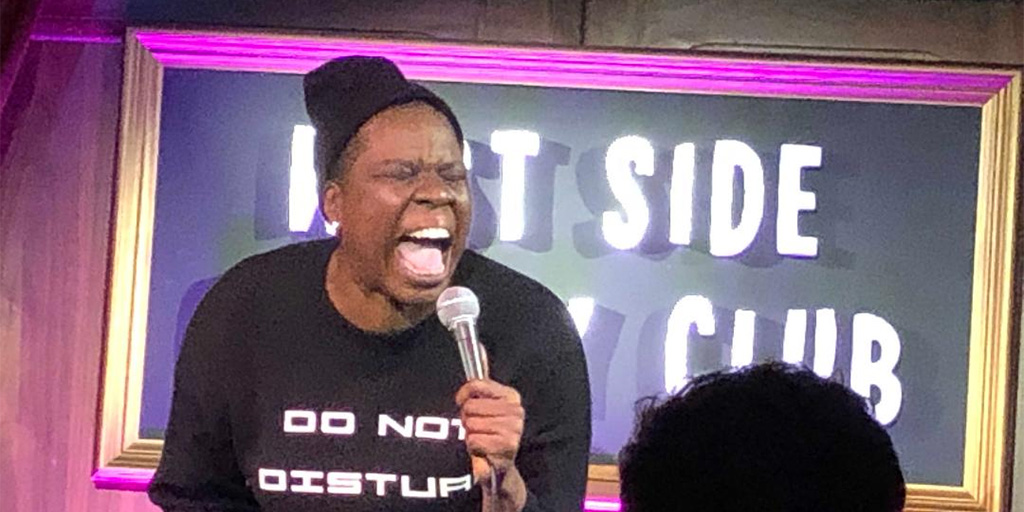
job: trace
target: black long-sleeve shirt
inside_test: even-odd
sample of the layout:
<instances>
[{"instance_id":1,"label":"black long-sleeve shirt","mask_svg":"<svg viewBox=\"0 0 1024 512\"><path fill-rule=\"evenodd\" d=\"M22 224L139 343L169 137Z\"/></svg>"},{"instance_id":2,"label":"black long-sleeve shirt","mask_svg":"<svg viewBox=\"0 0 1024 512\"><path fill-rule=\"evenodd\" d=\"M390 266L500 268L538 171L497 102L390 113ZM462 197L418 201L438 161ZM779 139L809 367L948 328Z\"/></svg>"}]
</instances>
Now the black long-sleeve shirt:
<instances>
[{"instance_id":1,"label":"black long-sleeve shirt","mask_svg":"<svg viewBox=\"0 0 1024 512\"><path fill-rule=\"evenodd\" d=\"M153 501L167 511L480 510L480 489L471 483L471 470L453 394L465 381L456 345L434 316L407 331L391 335L370 334L351 325L332 306L323 288L327 262L337 242L327 240L293 245L245 260L225 274L203 300L190 323L176 368L173 404L162 460L148 492ZM563 304L545 287L485 257L467 250L454 274L453 283L471 288L481 300L478 332L488 351L492 379L519 390L526 413L525 427L516 464L528 487L527 511L579 510L584 493L590 437L590 395L582 346Z\"/></svg>"}]
</instances>

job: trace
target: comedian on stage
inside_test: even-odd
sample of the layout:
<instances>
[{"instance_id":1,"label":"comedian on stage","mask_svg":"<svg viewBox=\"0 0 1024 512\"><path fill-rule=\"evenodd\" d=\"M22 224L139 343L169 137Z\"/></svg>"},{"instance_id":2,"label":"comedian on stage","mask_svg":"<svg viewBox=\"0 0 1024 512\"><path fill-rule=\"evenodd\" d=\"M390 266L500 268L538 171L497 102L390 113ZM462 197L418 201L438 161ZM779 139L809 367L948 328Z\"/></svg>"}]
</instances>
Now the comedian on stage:
<instances>
[{"instance_id":1,"label":"comedian on stage","mask_svg":"<svg viewBox=\"0 0 1024 512\"><path fill-rule=\"evenodd\" d=\"M332 60L304 77L306 107L317 133L315 158L324 217L338 226L336 237L289 246L247 259L228 270L202 301L190 323L175 371L173 403L162 459L148 494L164 511L325 511L330 510L579 511L584 494L590 438L590 395L582 345L562 301L539 283L465 248L471 215L471 201L463 157L463 132L448 104L424 87L408 82L393 63L381 58L349 57ZM435 303L444 289L456 285L471 289L479 298L478 334L490 364L490 378L467 380L453 336L438 320Z\"/></svg>"}]
</instances>

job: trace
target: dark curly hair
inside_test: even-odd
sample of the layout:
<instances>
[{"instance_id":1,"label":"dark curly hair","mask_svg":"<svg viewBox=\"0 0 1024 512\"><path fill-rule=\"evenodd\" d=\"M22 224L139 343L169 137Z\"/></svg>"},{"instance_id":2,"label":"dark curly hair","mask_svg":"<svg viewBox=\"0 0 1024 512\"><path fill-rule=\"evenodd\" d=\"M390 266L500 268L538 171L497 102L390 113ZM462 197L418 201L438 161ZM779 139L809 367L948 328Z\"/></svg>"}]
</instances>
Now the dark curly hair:
<instances>
[{"instance_id":1,"label":"dark curly hair","mask_svg":"<svg viewBox=\"0 0 1024 512\"><path fill-rule=\"evenodd\" d=\"M781 512L892 512L904 509L905 483L894 448L886 431L871 417L865 400L839 383L820 378L807 369L779 363L767 363L698 376L680 391L663 401L648 398L638 403L638 421L633 437L620 453L621 498L626 512L692 511L709 512L742 511Z\"/></svg>"}]
</instances>

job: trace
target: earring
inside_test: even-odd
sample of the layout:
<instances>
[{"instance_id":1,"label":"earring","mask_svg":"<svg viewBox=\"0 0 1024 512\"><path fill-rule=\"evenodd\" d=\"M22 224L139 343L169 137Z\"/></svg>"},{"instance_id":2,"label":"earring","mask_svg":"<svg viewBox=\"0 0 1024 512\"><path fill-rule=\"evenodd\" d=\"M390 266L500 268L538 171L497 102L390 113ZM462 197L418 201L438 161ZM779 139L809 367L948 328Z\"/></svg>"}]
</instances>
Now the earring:
<instances>
[{"instance_id":1,"label":"earring","mask_svg":"<svg viewBox=\"0 0 1024 512\"><path fill-rule=\"evenodd\" d=\"M337 234L339 226L339 221L331 221L329 222L325 222L324 224L326 232L330 235L333 236Z\"/></svg>"}]
</instances>

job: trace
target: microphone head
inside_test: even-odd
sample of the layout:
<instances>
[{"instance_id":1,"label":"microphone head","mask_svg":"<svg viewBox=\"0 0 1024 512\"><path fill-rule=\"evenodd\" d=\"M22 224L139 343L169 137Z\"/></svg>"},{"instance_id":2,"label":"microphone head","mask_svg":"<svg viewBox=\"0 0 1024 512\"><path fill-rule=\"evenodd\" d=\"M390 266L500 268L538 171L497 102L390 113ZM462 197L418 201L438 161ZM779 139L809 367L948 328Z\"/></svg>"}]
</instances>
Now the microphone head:
<instances>
[{"instance_id":1,"label":"microphone head","mask_svg":"<svg viewBox=\"0 0 1024 512\"><path fill-rule=\"evenodd\" d=\"M444 290L439 297L436 303L437 314L441 322L446 328L451 329L456 321L463 320L475 321L479 315L480 309L478 298L470 289L458 286L453 286Z\"/></svg>"}]
</instances>

